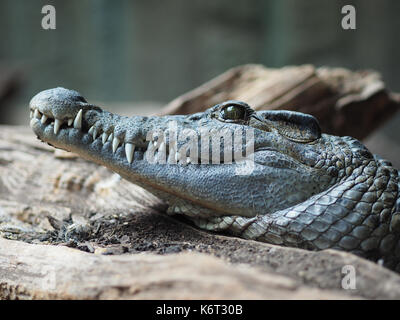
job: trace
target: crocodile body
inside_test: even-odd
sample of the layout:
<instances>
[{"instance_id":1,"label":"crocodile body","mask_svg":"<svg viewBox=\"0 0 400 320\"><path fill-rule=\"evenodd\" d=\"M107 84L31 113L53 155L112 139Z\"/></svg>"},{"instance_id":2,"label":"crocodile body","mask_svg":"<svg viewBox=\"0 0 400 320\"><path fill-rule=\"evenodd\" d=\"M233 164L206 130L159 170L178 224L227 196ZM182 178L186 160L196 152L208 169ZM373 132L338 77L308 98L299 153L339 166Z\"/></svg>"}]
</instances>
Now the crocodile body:
<instances>
[{"instance_id":1,"label":"crocodile body","mask_svg":"<svg viewBox=\"0 0 400 320\"><path fill-rule=\"evenodd\" d=\"M41 92L31 99L31 128L41 140L59 148L77 153L84 158L109 168L131 182L141 186L168 203L168 214L183 214L202 229L227 232L241 237L281 245L316 250L331 248L348 251L374 261L379 261L389 268L400 271L400 220L399 173L390 163L372 154L357 139L322 134L316 119L312 116L290 111L253 111L247 104L237 101L228 101L217 105L204 112L186 116L142 117L124 117L110 113L88 103L78 92L61 88L56 88Z\"/></svg>"}]
</instances>

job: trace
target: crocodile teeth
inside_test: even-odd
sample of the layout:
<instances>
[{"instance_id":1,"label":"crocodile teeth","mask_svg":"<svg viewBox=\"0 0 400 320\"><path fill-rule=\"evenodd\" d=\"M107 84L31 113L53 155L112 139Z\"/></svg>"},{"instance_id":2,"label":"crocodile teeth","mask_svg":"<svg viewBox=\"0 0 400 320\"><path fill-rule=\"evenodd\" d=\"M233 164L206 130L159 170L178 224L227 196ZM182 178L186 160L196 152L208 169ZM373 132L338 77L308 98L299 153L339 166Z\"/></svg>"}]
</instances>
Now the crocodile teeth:
<instances>
[{"instance_id":1,"label":"crocodile teeth","mask_svg":"<svg viewBox=\"0 0 400 320\"><path fill-rule=\"evenodd\" d=\"M30 114L30 118L32 118L34 114L34 113L31 109Z\"/></svg>"},{"instance_id":2,"label":"crocodile teeth","mask_svg":"<svg viewBox=\"0 0 400 320\"><path fill-rule=\"evenodd\" d=\"M97 129L93 126L89 129L88 133L92 135L93 136L93 140L96 140L97 134Z\"/></svg>"},{"instance_id":3,"label":"crocodile teeth","mask_svg":"<svg viewBox=\"0 0 400 320\"><path fill-rule=\"evenodd\" d=\"M107 140L108 136L108 134L104 132L103 131L102 138L102 143L105 144Z\"/></svg>"},{"instance_id":4,"label":"crocodile teeth","mask_svg":"<svg viewBox=\"0 0 400 320\"><path fill-rule=\"evenodd\" d=\"M48 117L47 116L43 114L42 118L41 119L41 123L44 124L45 124L46 120L47 122Z\"/></svg>"},{"instance_id":5,"label":"crocodile teeth","mask_svg":"<svg viewBox=\"0 0 400 320\"><path fill-rule=\"evenodd\" d=\"M57 119L55 119L54 124L54 134L58 134L60 127L61 124L61 120Z\"/></svg>"},{"instance_id":6,"label":"crocodile teeth","mask_svg":"<svg viewBox=\"0 0 400 320\"><path fill-rule=\"evenodd\" d=\"M38 109L35 109L34 113L34 117L40 119L41 117L39 112Z\"/></svg>"},{"instance_id":7,"label":"crocodile teeth","mask_svg":"<svg viewBox=\"0 0 400 320\"><path fill-rule=\"evenodd\" d=\"M112 132L108 137L107 141L112 142L113 140L114 135Z\"/></svg>"},{"instance_id":8,"label":"crocodile teeth","mask_svg":"<svg viewBox=\"0 0 400 320\"><path fill-rule=\"evenodd\" d=\"M129 143L125 143L125 151L127 159L129 163L132 163L133 157L135 146L133 144Z\"/></svg>"},{"instance_id":9,"label":"crocodile teeth","mask_svg":"<svg viewBox=\"0 0 400 320\"><path fill-rule=\"evenodd\" d=\"M69 126L71 126L72 122L73 124L73 119L68 119L67 124Z\"/></svg>"},{"instance_id":10,"label":"crocodile teeth","mask_svg":"<svg viewBox=\"0 0 400 320\"><path fill-rule=\"evenodd\" d=\"M82 127L82 109L80 109L80 110L76 116L73 123L74 128L79 129Z\"/></svg>"},{"instance_id":11,"label":"crocodile teeth","mask_svg":"<svg viewBox=\"0 0 400 320\"><path fill-rule=\"evenodd\" d=\"M113 138L112 149L114 154L117 149L120 143L120 140L116 137Z\"/></svg>"}]
</instances>

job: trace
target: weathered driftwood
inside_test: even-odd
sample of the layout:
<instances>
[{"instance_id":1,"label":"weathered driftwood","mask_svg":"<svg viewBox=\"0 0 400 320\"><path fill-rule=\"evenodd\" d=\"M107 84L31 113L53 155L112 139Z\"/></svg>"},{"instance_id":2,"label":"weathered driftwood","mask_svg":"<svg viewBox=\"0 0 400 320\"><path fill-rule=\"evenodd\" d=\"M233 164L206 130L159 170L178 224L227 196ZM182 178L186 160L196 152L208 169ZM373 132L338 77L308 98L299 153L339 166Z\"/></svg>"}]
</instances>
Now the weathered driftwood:
<instances>
[{"instance_id":1,"label":"weathered driftwood","mask_svg":"<svg viewBox=\"0 0 400 320\"><path fill-rule=\"evenodd\" d=\"M361 71L353 72L340 68L316 68L311 65L294 66L277 69L266 68L260 65L246 65L231 69L214 79L172 101L162 110L161 114L188 114L202 111L211 106L223 101L232 99L244 101L257 110L278 109L292 110L312 114L319 120L323 132L338 135L348 135L360 139L364 138L390 118L399 108L400 99L399 95L388 92L378 73L373 71Z\"/></svg>"},{"instance_id":2,"label":"weathered driftwood","mask_svg":"<svg viewBox=\"0 0 400 320\"><path fill-rule=\"evenodd\" d=\"M186 222L166 216L164 204L144 190L125 181L106 169L85 161L71 154L56 150L36 140L29 128L0 126L0 298L44 298L77 299L120 298L155 299L159 298L214 299L320 298L324 299L347 298L389 298L400 299L400 276L375 264L346 253L335 251L312 252L212 234L196 229ZM238 99L246 101L257 109L269 107L290 109L293 105L299 110L317 115L325 130L339 134L350 134L360 137L364 136L398 108L395 99L385 91L376 73L353 73L340 69L315 69L310 66L295 67L273 70L257 66L245 66L231 70L201 87L173 101L163 113L192 113L226 99ZM356 290L342 289L342 267L350 264L356 269Z\"/></svg>"},{"instance_id":3,"label":"weathered driftwood","mask_svg":"<svg viewBox=\"0 0 400 320\"><path fill-rule=\"evenodd\" d=\"M164 256L150 255L136 255L110 256L91 254L68 248L24 244L19 242L0 239L0 275L2 282L0 286L0 298L32 298L41 299L45 298L60 299L126 299L130 298L145 299L223 299L227 298L242 299L284 298L291 299L301 298L316 299L323 297L328 299L343 298L339 292L325 292L320 289L301 286L290 278L260 271L248 266L230 266L219 259L202 254L188 253Z\"/></svg>"},{"instance_id":4,"label":"weathered driftwood","mask_svg":"<svg viewBox=\"0 0 400 320\"><path fill-rule=\"evenodd\" d=\"M105 169L65 153L57 151L35 139L29 128L0 126L0 298L46 298L69 299L127 298L148 299L166 298L203 299L271 299L315 298L328 299L364 297L369 298L400 298L400 276L373 263L346 253L331 250L315 252L277 246L207 233L163 214L164 207L157 199ZM356 290L342 290L342 267L350 264L357 270Z\"/></svg>"}]
</instances>

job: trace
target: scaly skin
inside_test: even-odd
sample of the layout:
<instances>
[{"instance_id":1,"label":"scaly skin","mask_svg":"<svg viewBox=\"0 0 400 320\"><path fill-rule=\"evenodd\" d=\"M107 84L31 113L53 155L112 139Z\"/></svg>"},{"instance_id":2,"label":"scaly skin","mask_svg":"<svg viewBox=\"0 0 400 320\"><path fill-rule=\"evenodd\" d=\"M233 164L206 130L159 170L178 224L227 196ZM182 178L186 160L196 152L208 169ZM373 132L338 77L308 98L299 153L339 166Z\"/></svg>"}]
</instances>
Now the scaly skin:
<instances>
[{"instance_id":1,"label":"scaly skin","mask_svg":"<svg viewBox=\"0 0 400 320\"><path fill-rule=\"evenodd\" d=\"M216 231L225 231L241 237L276 244L313 250L320 250L330 248L345 250L375 261L381 260L385 266L400 271L400 222L399 173L390 163L372 154L358 141L350 137L340 137L321 134L317 120L311 116L289 111L263 111L255 112L243 102L229 101L215 106L202 113L186 116L145 117L137 116L128 118L110 113L90 104L78 92L56 87L37 94L30 103L32 129L41 140L59 148L77 153L84 158L105 166L119 174L126 179L145 188L169 204L168 214L183 214L201 228ZM224 129L243 133L251 130L255 138L233 140L234 161L230 162L223 153L225 147L232 152L228 139L217 140L220 150L213 153L207 149L210 141L198 139L192 146L204 151L199 155L186 153L175 163L175 153L191 140L178 140L189 131L202 138L207 130L211 130L211 139ZM229 108L241 111L238 120L230 120L226 115ZM168 163L150 162L147 157L154 152L160 160L164 154ZM148 134L155 132L169 132L163 142ZM176 123L178 142L174 148L172 123ZM219 155L224 162L218 160L208 163L205 159L213 155ZM247 149L247 160L243 161L235 155ZM239 172L244 168L251 169L244 174ZM238 146L237 142L245 142Z\"/></svg>"}]
</instances>

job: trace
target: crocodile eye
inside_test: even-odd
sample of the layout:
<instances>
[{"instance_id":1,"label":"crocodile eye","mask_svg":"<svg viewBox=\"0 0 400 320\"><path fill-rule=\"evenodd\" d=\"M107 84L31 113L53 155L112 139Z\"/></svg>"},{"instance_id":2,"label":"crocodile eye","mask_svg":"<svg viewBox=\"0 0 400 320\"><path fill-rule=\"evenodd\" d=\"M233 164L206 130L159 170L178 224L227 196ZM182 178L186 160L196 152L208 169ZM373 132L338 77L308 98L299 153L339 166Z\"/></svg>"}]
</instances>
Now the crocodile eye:
<instances>
[{"instance_id":1,"label":"crocodile eye","mask_svg":"<svg viewBox=\"0 0 400 320\"><path fill-rule=\"evenodd\" d=\"M246 121L248 117L247 111L245 107L240 105L226 105L220 112L220 117L224 120L238 121L239 120Z\"/></svg>"}]
</instances>

